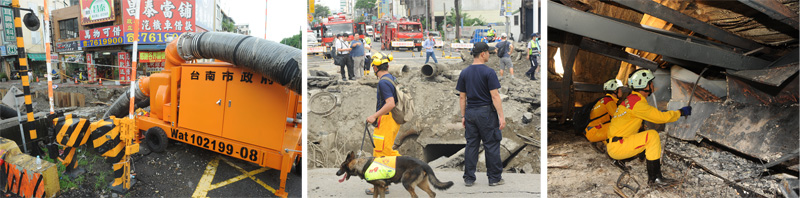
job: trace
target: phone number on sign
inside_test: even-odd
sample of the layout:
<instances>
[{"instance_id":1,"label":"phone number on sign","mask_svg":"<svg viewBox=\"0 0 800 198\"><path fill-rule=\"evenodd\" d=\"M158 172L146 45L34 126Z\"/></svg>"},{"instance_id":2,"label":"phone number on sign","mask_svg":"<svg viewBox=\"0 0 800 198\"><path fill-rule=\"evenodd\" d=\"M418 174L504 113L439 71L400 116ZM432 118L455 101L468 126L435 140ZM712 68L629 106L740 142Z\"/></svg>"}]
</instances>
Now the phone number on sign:
<instances>
[{"instance_id":1,"label":"phone number on sign","mask_svg":"<svg viewBox=\"0 0 800 198\"><path fill-rule=\"evenodd\" d=\"M227 155L229 156L246 160L259 164L263 157L264 153L254 148L250 148L237 144L224 141L211 136L205 136L201 133L196 134L185 131L181 132L176 129L171 130L170 138L210 150Z\"/></svg>"},{"instance_id":2,"label":"phone number on sign","mask_svg":"<svg viewBox=\"0 0 800 198\"><path fill-rule=\"evenodd\" d=\"M139 33L139 38L138 38L140 43L163 43L168 42L169 38L177 38L180 34L180 33L158 32L143 32ZM126 43L131 43L133 42L135 38L133 33L127 33L126 36Z\"/></svg>"},{"instance_id":3,"label":"phone number on sign","mask_svg":"<svg viewBox=\"0 0 800 198\"><path fill-rule=\"evenodd\" d=\"M91 47L100 46L113 45L117 45L124 44L123 39L122 37L112 37L110 38L95 39L87 40L83 40L81 41L82 47Z\"/></svg>"}]
</instances>

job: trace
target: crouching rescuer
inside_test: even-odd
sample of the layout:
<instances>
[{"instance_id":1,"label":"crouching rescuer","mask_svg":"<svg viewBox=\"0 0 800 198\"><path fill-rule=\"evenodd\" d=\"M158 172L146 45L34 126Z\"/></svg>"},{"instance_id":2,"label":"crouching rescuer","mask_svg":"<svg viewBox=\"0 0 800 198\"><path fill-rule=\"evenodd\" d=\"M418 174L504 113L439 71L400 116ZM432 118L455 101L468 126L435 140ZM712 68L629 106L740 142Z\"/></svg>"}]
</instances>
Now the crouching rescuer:
<instances>
[{"instance_id":1,"label":"crouching rescuer","mask_svg":"<svg viewBox=\"0 0 800 198\"><path fill-rule=\"evenodd\" d=\"M677 121L680 116L687 116L691 114L691 107L687 106L677 110L663 112L654 107L649 105L646 99L649 96L655 91L652 82L655 77L651 71L641 69L632 73L629 77L628 84L633 91L617 108L611 121L607 142L607 151L609 156L616 160L621 160L630 158L644 152L647 160L646 164L648 177L648 184L662 186L674 183L675 180L664 178L661 172L661 143L659 135L656 130L647 130L638 132L642 125L642 121L648 121L653 123L660 124Z\"/></svg>"}]
</instances>

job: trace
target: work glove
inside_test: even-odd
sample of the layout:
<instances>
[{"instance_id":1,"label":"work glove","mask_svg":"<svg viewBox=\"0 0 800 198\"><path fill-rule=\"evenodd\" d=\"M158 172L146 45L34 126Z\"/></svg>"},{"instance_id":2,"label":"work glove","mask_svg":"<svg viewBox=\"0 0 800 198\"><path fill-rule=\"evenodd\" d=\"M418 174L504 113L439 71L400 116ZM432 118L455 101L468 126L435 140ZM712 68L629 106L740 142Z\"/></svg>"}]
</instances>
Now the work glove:
<instances>
[{"instance_id":1,"label":"work glove","mask_svg":"<svg viewBox=\"0 0 800 198\"><path fill-rule=\"evenodd\" d=\"M686 106L679 109L679 110L682 116L687 116L691 115L691 113L692 107L690 106Z\"/></svg>"}]
</instances>

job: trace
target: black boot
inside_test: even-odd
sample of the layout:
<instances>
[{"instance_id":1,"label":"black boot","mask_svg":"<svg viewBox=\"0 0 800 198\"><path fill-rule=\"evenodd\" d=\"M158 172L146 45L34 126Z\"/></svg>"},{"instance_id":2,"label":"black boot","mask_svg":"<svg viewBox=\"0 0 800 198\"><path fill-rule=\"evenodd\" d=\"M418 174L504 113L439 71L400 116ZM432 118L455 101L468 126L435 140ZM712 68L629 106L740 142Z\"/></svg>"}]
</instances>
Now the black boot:
<instances>
[{"instance_id":1,"label":"black boot","mask_svg":"<svg viewBox=\"0 0 800 198\"><path fill-rule=\"evenodd\" d=\"M648 184L651 186L667 186L672 184L675 183L675 180L664 178L661 173L661 165L660 160L647 160L647 164Z\"/></svg>"}]
</instances>

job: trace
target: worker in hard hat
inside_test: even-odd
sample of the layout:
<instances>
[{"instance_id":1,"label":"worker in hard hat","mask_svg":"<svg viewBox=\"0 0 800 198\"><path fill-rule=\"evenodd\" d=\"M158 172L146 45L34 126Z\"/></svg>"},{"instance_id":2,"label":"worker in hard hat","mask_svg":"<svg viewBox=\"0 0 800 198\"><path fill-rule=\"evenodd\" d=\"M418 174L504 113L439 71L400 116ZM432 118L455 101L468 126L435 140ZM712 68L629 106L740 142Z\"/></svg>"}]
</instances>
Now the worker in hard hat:
<instances>
[{"instance_id":1,"label":"worker in hard hat","mask_svg":"<svg viewBox=\"0 0 800 198\"><path fill-rule=\"evenodd\" d=\"M488 25L489 30L487 32L487 42L486 40L487 44L489 42L494 42L496 33L497 32L493 29L491 24Z\"/></svg>"},{"instance_id":2,"label":"worker in hard hat","mask_svg":"<svg viewBox=\"0 0 800 198\"><path fill-rule=\"evenodd\" d=\"M532 37L528 44L528 51L527 60L528 58L531 64L531 68L525 73L525 75L530 77L530 80L536 80L536 72L539 65L539 43L538 45L539 39L539 35L536 33L534 33L530 36Z\"/></svg>"},{"instance_id":3,"label":"worker in hard hat","mask_svg":"<svg viewBox=\"0 0 800 198\"><path fill-rule=\"evenodd\" d=\"M604 83L603 89L606 93L606 95L595 103L589 115L590 121L585 131L586 138L591 142L601 142L606 143L605 141L608 137L609 125L614 112L616 113L618 98L622 97L622 92L618 89L624 86L623 85L622 81L617 79L612 79Z\"/></svg>"},{"instance_id":4,"label":"worker in hard hat","mask_svg":"<svg viewBox=\"0 0 800 198\"><path fill-rule=\"evenodd\" d=\"M397 99L395 92L395 86L397 79L388 72L389 62L393 60L393 56L384 54L379 52L373 55L372 67L376 76L380 79L378 83L377 104L376 112L367 118L367 122L372 123L375 127L373 138L375 145L373 152L373 157L392 156L401 156L398 152L392 148L395 137L399 129L399 124L396 123L391 114L391 111L395 106Z\"/></svg>"},{"instance_id":5,"label":"worker in hard hat","mask_svg":"<svg viewBox=\"0 0 800 198\"><path fill-rule=\"evenodd\" d=\"M394 119L391 112L397 102L397 97L395 93L395 84L397 84L397 79L388 72L389 64L394 58L391 54L388 55L378 52L372 56L372 68L379 79L378 83L376 112L368 117L366 121L373 124L375 127L373 134L373 142L374 146L373 153L373 157L396 156L401 156L399 152L393 149L394 142L400 126ZM367 195L372 195L374 192L371 188L366 190ZM387 188L386 193L389 193Z\"/></svg>"},{"instance_id":6,"label":"worker in hard hat","mask_svg":"<svg viewBox=\"0 0 800 198\"><path fill-rule=\"evenodd\" d=\"M677 121L680 116L687 116L691 115L692 106L686 106L676 110L663 112L654 107L649 105L646 98L652 94L655 90L652 82L655 77L651 71L645 69L641 69L633 72L628 79L628 85L633 91L617 108L611 121L607 142L607 152L610 157L617 160L621 160L630 158L644 152L647 162L648 184L652 185L663 186L674 183L674 180L664 178L661 172L661 143L659 135L656 130L648 130L640 132L642 121L648 121L653 123L660 124Z\"/></svg>"}]
</instances>

